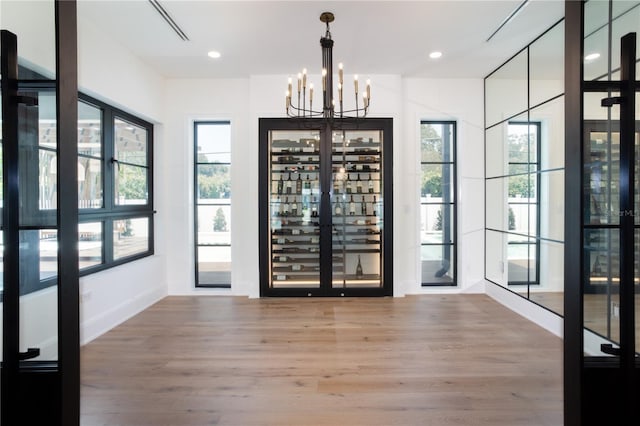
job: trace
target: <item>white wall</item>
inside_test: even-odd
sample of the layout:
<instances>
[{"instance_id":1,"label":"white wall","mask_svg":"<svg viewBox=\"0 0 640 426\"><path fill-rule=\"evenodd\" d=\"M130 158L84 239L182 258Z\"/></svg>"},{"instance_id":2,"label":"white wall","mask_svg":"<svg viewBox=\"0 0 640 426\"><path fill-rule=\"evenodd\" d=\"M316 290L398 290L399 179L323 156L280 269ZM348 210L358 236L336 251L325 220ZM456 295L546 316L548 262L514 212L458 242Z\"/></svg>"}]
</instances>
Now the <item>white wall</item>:
<instances>
[{"instance_id":1,"label":"white wall","mask_svg":"<svg viewBox=\"0 0 640 426\"><path fill-rule=\"evenodd\" d=\"M258 119L262 117L284 117L284 94L287 79L286 75L260 75L244 80L168 80L166 89L165 136L167 140L165 162L161 165L166 186L158 190L171 195L171 202L162 206L167 214L167 254L171 261L168 271L169 294L229 294L259 297L258 210ZM482 80L440 80L404 79L394 75L376 75L368 77L372 80L371 117L392 117L394 121L394 294L398 296L430 291L484 291L483 256L477 256L484 248L484 219L479 208L484 202ZM226 119L232 122L232 212L235 226L232 232L232 290L196 289L194 285L193 244L193 145L192 124L194 119ZM423 289L420 284L419 197L419 152L420 119L439 119L456 120L458 124L458 234L458 288ZM319 76L310 75L310 81L319 81Z\"/></svg>"},{"instance_id":2,"label":"white wall","mask_svg":"<svg viewBox=\"0 0 640 426\"><path fill-rule=\"evenodd\" d=\"M117 107L154 123L154 160L157 165L164 160L166 140L160 120L164 111L164 79L130 52L126 46L115 43L112 39L103 37L102 33L91 24L78 20L78 54L79 90ZM81 342L86 343L146 308L167 295L167 266L165 245L166 213L162 207L167 198L163 190L164 180L162 169L156 166L154 172L155 189L154 193L156 214L154 220L155 254L150 257L81 278L80 282L81 300Z\"/></svg>"},{"instance_id":3,"label":"white wall","mask_svg":"<svg viewBox=\"0 0 640 426\"><path fill-rule=\"evenodd\" d=\"M403 125L405 137L401 143L396 143L396 148L400 153L399 163L394 164L394 178L401 183L396 189L401 189L402 205L396 207L396 212L403 208L407 213L405 220L396 222L395 232L399 232L397 239L403 241L396 249L394 268L401 271L397 277L404 285L406 293L443 292L484 292L484 180L483 81L479 79L405 79L403 84L404 116L399 125ZM419 211L420 176L419 151L420 120L452 120L457 122L457 204L458 212L457 257L458 288L421 288L420 263L419 217L415 214Z\"/></svg>"},{"instance_id":4,"label":"white wall","mask_svg":"<svg viewBox=\"0 0 640 426\"><path fill-rule=\"evenodd\" d=\"M160 206L166 214L167 225L165 229L167 256L170 261L170 266L167 271L169 294L231 294L248 295L257 280L257 242L258 238L257 193L257 138L250 137L249 130L251 126L248 119L249 79L193 80L174 80L166 81L164 113L165 119L165 156L162 163L156 163L156 167L163 176L163 185L156 189L166 195L166 201ZM194 120L227 120L231 122L232 170L232 212L234 227L232 231L232 274L233 286L231 290L195 289L193 185L193 124Z\"/></svg>"}]
</instances>

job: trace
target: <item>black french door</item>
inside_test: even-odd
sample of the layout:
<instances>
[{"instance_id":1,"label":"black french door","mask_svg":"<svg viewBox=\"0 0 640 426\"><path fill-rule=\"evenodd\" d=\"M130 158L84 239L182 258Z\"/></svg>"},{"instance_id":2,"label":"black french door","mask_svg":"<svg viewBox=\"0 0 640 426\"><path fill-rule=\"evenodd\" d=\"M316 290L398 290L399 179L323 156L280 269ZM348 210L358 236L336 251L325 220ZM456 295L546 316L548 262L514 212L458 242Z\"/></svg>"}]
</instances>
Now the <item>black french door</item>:
<instances>
[{"instance_id":1,"label":"black french door","mask_svg":"<svg viewBox=\"0 0 640 426\"><path fill-rule=\"evenodd\" d=\"M261 296L387 296L392 294L392 119L365 119L330 122L322 119L295 120L295 119L260 119L260 196L259 203Z\"/></svg>"},{"instance_id":2,"label":"black french door","mask_svg":"<svg viewBox=\"0 0 640 426\"><path fill-rule=\"evenodd\" d=\"M565 267L565 330L564 335L565 425L640 425L640 388L637 311L640 306L638 291L640 287L640 211L638 193L640 189L638 164L640 141L637 116L638 93L636 46L636 34L628 25L637 26L637 20L617 19L635 8L626 9L622 15L615 2L566 2L565 82L566 100ZM604 59L602 65L590 62L584 55L597 51Z\"/></svg>"},{"instance_id":3,"label":"black french door","mask_svg":"<svg viewBox=\"0 0 640 426\"><path fill-rule=\"evenodd\" d=\"M43 74L25 74L20 65L19 52L20 40L36 40L43 37L36 27L18 35L6 30L1 31L0 63L2 110L2 191L1 195L2 263L2 349L0 419L2 425L79 425L79 333L77 184L77 118L76 1L50 1L37 4L55 23L55 66ZM10 9L21 5L16 3L1 6Z\"/></svg>"}]
</instances>

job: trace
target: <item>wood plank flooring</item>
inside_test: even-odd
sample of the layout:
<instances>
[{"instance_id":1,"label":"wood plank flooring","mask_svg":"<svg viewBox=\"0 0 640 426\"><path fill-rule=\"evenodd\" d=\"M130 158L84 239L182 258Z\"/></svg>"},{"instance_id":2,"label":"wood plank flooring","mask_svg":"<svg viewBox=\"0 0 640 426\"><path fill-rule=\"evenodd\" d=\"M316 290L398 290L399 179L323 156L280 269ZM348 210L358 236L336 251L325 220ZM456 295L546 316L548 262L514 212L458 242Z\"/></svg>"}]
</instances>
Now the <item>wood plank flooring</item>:
<instances>
[{"instance_id":1,"label":"wood plank flooring","mask_svg":"<svg viewBox=\"0 0 640 426\"><path fill-rule=\"evenodd\" d=\"M402 298L292 299L251 299L236 297L168 297L81 349L81 422L82 426L105 425L232 425L236 426L291 425L333 426L348 425L458 425L540 425L557 426L562 424L562 341L483 295L427 295Z\"/></svg>"}]
</instances>

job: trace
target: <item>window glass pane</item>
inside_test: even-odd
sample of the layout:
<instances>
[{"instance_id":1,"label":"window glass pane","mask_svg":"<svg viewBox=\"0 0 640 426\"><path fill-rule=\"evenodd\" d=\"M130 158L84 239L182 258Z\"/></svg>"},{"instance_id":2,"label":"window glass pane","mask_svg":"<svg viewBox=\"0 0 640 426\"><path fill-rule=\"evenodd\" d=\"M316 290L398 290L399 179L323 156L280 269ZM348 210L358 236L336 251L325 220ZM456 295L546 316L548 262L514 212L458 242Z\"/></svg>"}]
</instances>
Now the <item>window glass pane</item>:
<instances>
[{"instance_id":1,"label":"window glass pane","mask_svg":"<svg viewBox=\"0 0 640 426\"><path fill-rule=\"evenodd\" d=\"M536 276L536 245L534 240L530 240L526 242L522 243L509 242L508 247L508 280L510 284L517 283L528 283L537 281Z\"/></svg>"},{"instance_id":2,"label":"window glass pane","mask_svg":"<svg viewBox=\"0 0 640 426\"><path fill-rule=\"evenodd\" d=\"M198 163L231 163L230 149L231 147L230 140L230 125L227 123L197 123L196 130L196 141L197 159Z\"/></svg>"},{"instance_id":3,"label":"window glass pane","mask_svg":"<svg viewBox=\"0 0 640 426\"><path fill-rule=\"evenodd\" d=\"M230 122L195 122L194 127L194 167L196 182L195 192L196 250L196 286L216 286L229 287L231 282L231 158Z\"/></svg>"},{"instance_id":4,"label":"window glass pane","mask_svg":"<svg viewBox=\"0 0 640 426\"><path fill-rule=\"evenodd\" d=\"M202 245L231 245L231 207L229 203L226 205L197 205L197 244Z\"/></svg>"},{"instance_id":5,"label":"window glass pane","mask_svg":"<svg viewBox=\"0 0 640 426\"><path fill-rule=\"evenodd\" d=\"M78 157L78 186L79 208L100 208L103 206L102 187L102 161L85 157Z\"/></svg>"},{"instance_id":6,"label":"window glass pane","mask_svg":"<svg viewBox=\"0 0 640 426\"><path fill-rule=\"evenodd\" d=\"M421 196L428 198L427 202L446 202L451 201L452 197L453 171L453 167L449 164L424 164L421 166L422 170Z\"/></svg>"},{"instance_id":7,"label":"window glass pane","mask_svg":"<svg viewBox=\"0 0 640 426\"><path fill-rule=\"evenodd\" d=\"M21 260L26 264L32 263L32 260L40 264L39 280L55 277L58 269L57 260L58 245L57 240L57 230L30 230L28 231L20 231L20 242L21 240L20 252ZM34 282L32 284L27 277L25 285L29 287L36 287L39 285ZM40 249L37 251L32 249L36 247ZM24 268L24 272L30 268ZM25 274L29 275L29 271Z\"/></svg>"},{"instance_id":8,"label":"window glass pane","mask_svg":"<svg viewBox=\"0 0 640 426\"><path fill-rule=\"evenodd\" d=\"M455 255L455 125L451 122L421 122L421 152L420 156L421 166L421 201L420 218L421 223L420 236L422 245L421 265L422 285L455 285L454 266L453 260Z\"/></svg>"},{"instance_id":9,"label":"window glass pane","mask_svg":"<svg viewBox=\"0 0 640 426\"><path fill-rule=\"evenodd\" d=\"M198 284L203 285L230 284L231 280L231 246L213 247L206 247L200 246L198 249Z\"/></svg>"},{"instance_id":10,"label":"window glass pane","mask_svg":"<svg viewBox=\"0 0 640 426\"><path fill-rule=\"evenodd\" d=\"M454 282L453 271L454 273L455 250L453 245L423 245L421 249L421 271L422 283L427 284L444 284L449 285Z\"/></svg>"},{"instance_id":11,"label":"window glass pane","mask_svg":"<svg viewBox=\"0 0 640 426\"><path fill-rule=\"evenodd\" d=\"M139 126L120 119L115 119L115 158L122 163L133 164L143 166L147 166L147 130Z\"/></svg>"},{"instance_id":12,"label":"window glass pane","mask_svg":"<svg viewBox=\"0 0 640 426\"><path fill-rule=\"evenodd\" d=\"M535 163L537 155L537 126L524 123L509 123L509 128L508 141L509 163Z\"/></svg>"},{"instance_id":13,"label":"window glass pane","mask_svg":"<svg viewBox=\"0 0 640 426\"><path fill-rule=\"evenodd\" d=\"M78 225L79 235L79 267L82 269L97 265L103 263L103 227L102 222L93 222L89 223L81 223Z\"/></svg>"},{"instance_id":14,"label":"window glass pane","mask_svg":"<svg viewBox=\"0 0 640 426\"><path fill-rule=\"evenodd\" d=\"M199 201L206 199L229 199L231 196L231 181L230 166L226 165L206 164L197 164L197 170L198 192L197 197Z\"/></svg>"},{"instance_id":15,"label":"window glass pane","mask_svg":"<svg viewBox=\"0 0 640 426\"><path fill-rule=\"evenodd\" d=\"M508 176L508 197L510 198L510 202L522 203L523 202L535 202L536 197L537 173L533 173L531 174Z\"/></svg>"},{"instance_id":16,"label":"window glass pane","mask_svg":"<svg viewBox=\"0 0 640 426\"><path fill-rule=\"evenodd\" d=\"M127 219L113 221L113 256L114 260L133 255L149 251L149 218L129 218Z\"/></svg>"},{"instance_id":17,"label":"window glass pane","mask_svg":"<svg viewBox=\"0 0 640 426\"><path fill-rule=\"evenodd\" d=\"M39 153L39 208L42 210L57 209L57 157L55 151L45 150L41 149Z\"/></svg>"},{"instance_id":18,"label":"window glass pane","mask_svg":"<svg viewBox=\"0 0 640 426\"><path fill-rule=\"evenodd\" d=\"M148 168L122 164L117 164L115 168L116 169L115 184L115 201L117 205L138 205L147 204L148 198L148 185L147 176Z\"/></svg>"},{"instance_id":19,"label":"window glass pane","mask_svg":"<svg viewBox=\"0 0 640 426\"><path fill-rule=\"evenodd\" d=\"M421 207L421 221L422 225L421 234L421 244L430 244L453 243L453 235L452 235L454 215L454 209L452 204L423 204Z\"/></svg>"},{"instance_id":20,"label":"window glass pane","mask_svg":"<svg viewBox=\"0 0 640 426\"><path fill-rule=\"evenodd\" d=\"M40 91L36 93L29 93L28 96L37 96L38 102L38 118L39 122L38 137L38 143L41 148L47 148L55 150L57 146L56 119L56 101L55 92Z\"/></svg>"},{"instance_id":21,"label":"window glass pane","mask_svg":"<svg viewBox=\"0 0 640 426\"><path fill-rule=\"evenodd\" d=\"M78 104L78 154L84 156L90 156L96 158L102 158L102 110L81 101Z\"/></svg>"},{"instance_id":22,"label":"window glass pane","mask_svg":"<svg viewBox=\"0 0 640 426\"><path fill-rule=\"evenodd\" d=\"M421 127L421 162L453 162L453 130L451 125L440 123L423 123Z\"/></svg>"}]
</instances>

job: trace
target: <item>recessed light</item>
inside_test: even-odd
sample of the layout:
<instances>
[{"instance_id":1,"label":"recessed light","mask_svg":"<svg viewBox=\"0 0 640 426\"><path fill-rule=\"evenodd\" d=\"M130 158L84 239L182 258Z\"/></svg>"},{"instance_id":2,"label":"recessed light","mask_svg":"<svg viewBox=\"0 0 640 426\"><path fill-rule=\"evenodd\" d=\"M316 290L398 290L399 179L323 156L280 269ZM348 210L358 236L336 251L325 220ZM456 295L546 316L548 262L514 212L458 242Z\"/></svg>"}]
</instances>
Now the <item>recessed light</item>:
<instances>
[{"instance_id":1,"label":"recessed light","mask_svg":"<svg viewBox=\"0 0 640 426\"><path fill-rule=\"evenodd\" d=\"M599 58L600 56L600 54L598 53L592 53L590 54L589 54L584 57L585 61L592 61Z\"/></svg>"},{"instance_id":2,"label":"recessed light","mask_svg":"<svg viewBox=\"0 0 640 426\"><path fill-rule=\"evenodd\" d=\"M221 56L220 52L216 51L209 51L208 54L209 57L212 58L216 59L221 57Z\"/></svg>"},{"instance_id":3,"label":"recessed light","mask_svg":"<svg viewBox=\"0 0 640 426\"><path fill-rule=\"evenodd\" d=\"M441 57L442 56L442 52L438 51L434 51L430 53L429 56L432 59L437 59Z\"/></svg>"}]
</instances>

